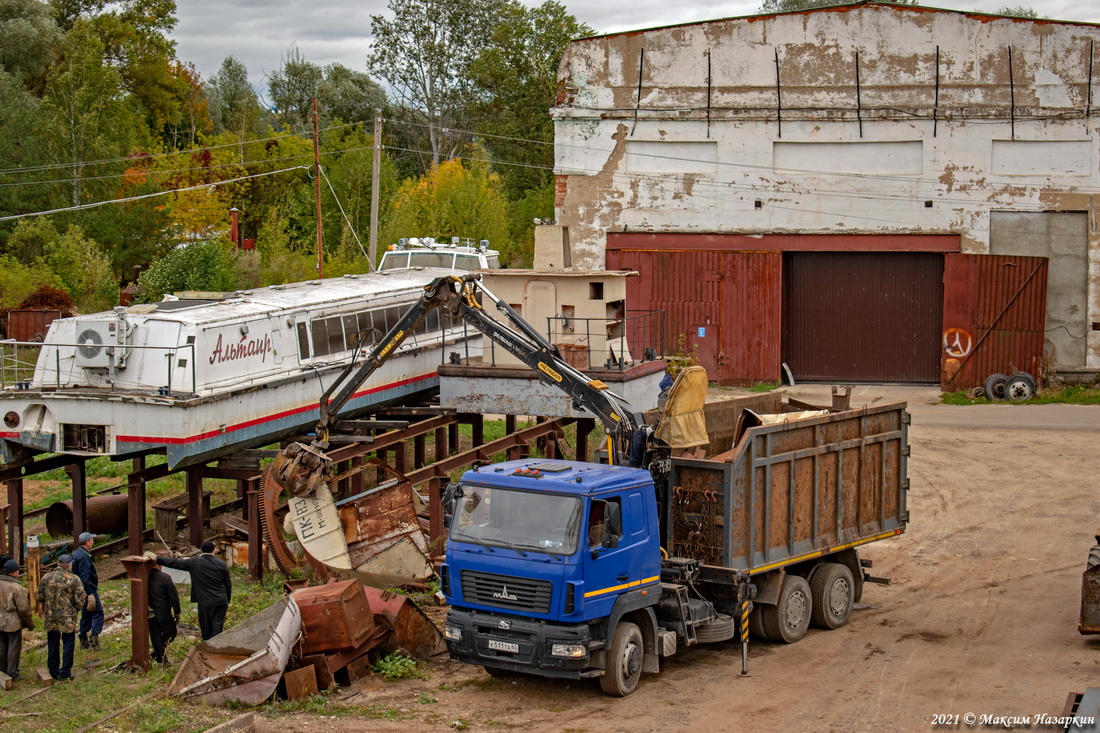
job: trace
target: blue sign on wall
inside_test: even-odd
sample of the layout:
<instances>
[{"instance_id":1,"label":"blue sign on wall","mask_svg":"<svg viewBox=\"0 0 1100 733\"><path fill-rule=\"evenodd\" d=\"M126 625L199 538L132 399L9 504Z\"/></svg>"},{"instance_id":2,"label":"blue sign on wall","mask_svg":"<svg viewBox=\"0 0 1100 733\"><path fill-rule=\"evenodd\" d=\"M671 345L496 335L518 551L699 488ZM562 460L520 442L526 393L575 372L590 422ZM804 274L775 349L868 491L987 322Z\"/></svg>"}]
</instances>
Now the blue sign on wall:
<instances>
[{"instance_id":1,"label":"blue sign on wall","mask_svg":"<svg viewBox=\"0 0 1100 733\"><path fill-rule=\"evenodd\" d=\"M706 326L701 326L697 328L697 337L702 338L706 336Z\"/></svg>"}]
</instances>

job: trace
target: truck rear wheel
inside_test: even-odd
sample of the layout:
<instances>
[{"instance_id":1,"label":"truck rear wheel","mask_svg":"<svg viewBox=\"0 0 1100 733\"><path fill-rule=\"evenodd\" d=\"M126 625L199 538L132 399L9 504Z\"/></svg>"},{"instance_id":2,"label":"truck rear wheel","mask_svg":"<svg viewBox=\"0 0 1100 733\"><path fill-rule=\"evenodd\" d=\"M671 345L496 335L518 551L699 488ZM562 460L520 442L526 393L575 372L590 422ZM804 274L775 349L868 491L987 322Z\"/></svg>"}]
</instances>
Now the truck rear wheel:
<instances>
[{"instance_id":1,"label":"truck rear wheel","mask_svg":"<svg viewBox=\"0 0 1100 733\"><path fill-rule=\"evenodd\" d=\"M787 643L795 643L805 636L811 619L812 607L811 593L809 585L804 578L796 575L785 575L777 604L773 606L763 606L761 616L762 623L766 636L773 641Z\"/></svg>"},{"instance_id":2,"label":"truck rear wheel","mask_svg":"<svg viewBox=\"0 0 1100 733\"><path fill-rule=\"evenodd\" d=\"M845 625L848 621L854 602L854 583L851 570L841 563L822 563L814 573L811 585L812 608L811 621L817 627L828 629L836 629Z\"/></svg>"},{"instance_id":3,"label":"truck rear wheel","mask_svg":"<svg viewBox=\"0 0 1100 733\"><path fill-rule=\"evenodd\" d=\"M602 691L609 695L624 697L634 691L640 678L644 652L642 635L638 626L631 622L620 622L616 626L611 644L606 657L607 661L604 675L599 678Z\"/></svg>"}]
</instances>

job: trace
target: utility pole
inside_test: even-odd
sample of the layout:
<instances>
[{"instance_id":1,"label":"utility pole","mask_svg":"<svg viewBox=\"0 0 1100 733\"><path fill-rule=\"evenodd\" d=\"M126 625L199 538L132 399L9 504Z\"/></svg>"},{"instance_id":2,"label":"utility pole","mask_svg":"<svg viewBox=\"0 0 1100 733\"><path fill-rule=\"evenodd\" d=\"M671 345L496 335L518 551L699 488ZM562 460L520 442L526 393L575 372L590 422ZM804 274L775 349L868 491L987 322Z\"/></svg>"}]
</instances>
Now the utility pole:
<instances>
[{"instance_id":1,"label":"utility pole","mask_svg":"<svg viewBox=\"0 0 1100 733\"><path fill-rule=\"evenodd\" d=\"M377 241L380 171L382 121L381 110L376 110L376 115L374 123L373 143L372 182L369 243L368 252L371 270L375 269L377 258Z\"/></svg>"},{"instance_id":2,"label":"utility pole","mask_svg":"<svg viewBox=\"0 0 1100 733\"><path fill-rule=\"evenodd\" d=\"M314 138L316 211L316 241L317 263L316 267L319 279L323 278L323 242L321 208L321 178L319 144L319 124L317 99L313 97L312 103Z\"/></svg>"}]
</instances>

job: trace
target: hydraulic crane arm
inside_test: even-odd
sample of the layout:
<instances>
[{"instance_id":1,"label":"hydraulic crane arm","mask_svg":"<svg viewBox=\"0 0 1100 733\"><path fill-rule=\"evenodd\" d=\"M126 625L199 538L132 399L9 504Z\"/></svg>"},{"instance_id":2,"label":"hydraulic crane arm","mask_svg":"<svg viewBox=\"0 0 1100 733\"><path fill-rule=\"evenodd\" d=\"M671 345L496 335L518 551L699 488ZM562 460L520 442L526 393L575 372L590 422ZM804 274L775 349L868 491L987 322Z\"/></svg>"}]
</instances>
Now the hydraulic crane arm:
<instances>
[{"instance_id":1,"label":"hydraulic crane arm","mask_svg":"<svg viewBox=\"0 0 1100 733\"><path fill-rule=\"evenodd\" d=\"M632 436L645 425L644 417L624 399L610 391L602 381L591 379L564 361L557 350L512 308L481 285L479 275L471 273L437 278L426 286L421 296L366 356L362 362L351 361L321 397L319 415L314 438L309 446L296 442L277 457L272 473L280 485L297 496L313 493L332 467L326 453L330 423L365 381L382 366L401 344L432 311L441 308L452 316L456 315L535 370L542 381L556 386L570 396L576 405L600 417L608 437L608 460L621 463L629 453ZM476 298L478 290L490 299L516 330L509 329L487 314Z\"/></svg>"}]
</instances>

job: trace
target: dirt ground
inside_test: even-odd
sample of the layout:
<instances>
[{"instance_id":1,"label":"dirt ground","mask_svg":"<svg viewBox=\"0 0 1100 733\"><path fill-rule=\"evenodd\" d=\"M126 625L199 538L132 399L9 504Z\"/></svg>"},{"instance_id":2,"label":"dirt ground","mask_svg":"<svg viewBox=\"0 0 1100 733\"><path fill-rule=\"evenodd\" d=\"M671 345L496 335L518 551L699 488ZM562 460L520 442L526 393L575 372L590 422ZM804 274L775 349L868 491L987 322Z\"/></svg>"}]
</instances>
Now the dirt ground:
<instances>
[{"instance_id":1,"label":"dirt ground","mask_svg":"<svg viewBox=\"0 0 1100 733\"><path fill-rule=\"evenodd\" d=\"M905 535L868 546L862 555L874 561L873 574L892 578L891 586L869 585L848 626L836 631L815 630L794 646L754 642L750 650L750 678L739 678L739 645L729 643L690 650L662 663L661 675L644 677L635 694L620 700L602 695L596 682L490 678L483 670L441 659L430 666L430 679L389 682L371 678L337 695L349 708L337 716L296 714L258 720L259 731L425 731L442 729L561 731L747 730L752 731L928 731L936 714L1016 716L1059 715L1069 692L1100 685L1100 638L1081 637L1076 631L1082 571L1100 519L1100 408L1065 405L960 407L935 404L939 393L932 389L867 388L854 391L852 404L908 399L912 415L909 507L912 520ZM800 399L827 401L828 388L793 390Z\"/></svg>"}]
</instances>

